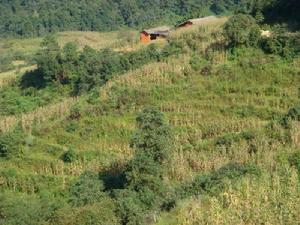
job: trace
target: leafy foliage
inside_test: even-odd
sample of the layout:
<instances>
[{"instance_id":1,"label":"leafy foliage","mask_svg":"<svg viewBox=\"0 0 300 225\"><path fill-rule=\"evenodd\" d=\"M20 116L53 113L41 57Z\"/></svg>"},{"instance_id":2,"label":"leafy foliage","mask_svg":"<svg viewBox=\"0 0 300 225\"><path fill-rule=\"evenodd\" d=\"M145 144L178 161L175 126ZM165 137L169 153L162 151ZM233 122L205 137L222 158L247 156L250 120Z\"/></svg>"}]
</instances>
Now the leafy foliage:
<instances>
[{"instance_id":1,"label":"leafy foliage","mask_svg":"<svg viewBox=\"0 0 300 225\"><path fill-rule=\"evenodd\" d=\"M138 129L133 137L131 141L131 145L135 150L134 158L128 163L126 174L127 185L125 190L117 192L118 204L119 205L118 209L122 219L125 224L143 224L143 219L147 213L162 206L168 190L167 185L163 182L164 168L170 156L172 143L170 130L165 121L162 114L157 110L151 107L147 107L138 115L136 120Z\"/></svg>"},{"instance_id":2,"label":"leafy foliage","mask_svg":"<svg viewBox=\"0 0 300 225\"><path fill-rule=\"evenodd\" d=\"M71 163L75 161L76 161L77 157L78 159L76 152L72 149L69 150L62 155L61 158L65 163Z\"/></svg>"},{"instance_id":3,"label":"leafy foliage","mask_svg":"<svg viewBox=\"0 0 300 225\"><path fill-rule=\"evenodd\" d=\"M1 193L0 196L0 223L12 225L26 225L30 224L34 225L38 225L42 224L47 221L52 217L55 210L64 206L64 202L59 198L54 198L50 193L45 193L40 196L33 196L24 194L8 193L5 194Z\"/></svg>"},{"instance_id":4,"label":"leafy foliage","mask_svg":"<svg viewBox=\"0 0 300 225\"><path fill-rule=\"evenodd\" d=\"M217 170L210 173L200 175L195 178L193 182L183 185L179 191L179 196L184 196L205 194L217 194L225 188L227 180L235 181L244 176L248 174L251 175L259 176L261 172L257 166L253 165L246 165L230 164Z\"/></svg>"},{"instance_id":5,"label":"leafy foliage","mask_svg":"<svg viewBox=\"0 0 300 225\"><path fill-rule=\"evenodd\" d=\"M131 146L136 149L136 154L145 154L150 157L155 161L162 163L167 160L170 155L171 144L170 140L171 136L170 129L166 124L165 120L162 113L153 108L149 107L144 109L138 116L136 120L138 129L134 135L131 141Z\"/></svg>"},{"instance_id":6,"label":"leafy foliage","mask_svg":"<svg viewBox=\"0 0 300 225\"><path fill-rule=\"evenodd\" d=\"M66 85L69 84L73 88L73 92L77 94L86 92L97 86L101 86L114 76L121 73L137 68L149 62L161 60L163 57L167 57L179 51L180 47L171 43L164 48L161 53L156 46L152 44L138 51L134 52L119 53L108 49L104 49L98 52L90 47L85 47L82 52L78 52L75 43L68 43L61 49L53 36L47 36L42 43L42 50L36 55L38 68L31 75L39 76L34 79L45 83L44 84L36 83L39 86L55 85L60 84ZM22 84L33 84L35 83L30 81L30 77L25 75L22 80Z\"/></svg>"},{"instance_id":7,"label":"leafy foliage","mask_svg":"<svg viewBox=\"0 0 300 225\"><path fill-rule=\"evenodd\" d=\"M282 117L281 122L280 120L282 126L286 128L290 128L292 120L293 121L300 121L300 106L298 105L295 106L289 109L288 113Z\"/></svg>"},{"instance_id":8,"label":"leafy foliage","mask_svg":"<svg viewBox=\"0 0 300 225\"><path fill-rule=\"evenodd\" d=\"M259 27L256 22L255 19L248 15L240 14L239 14L230 18L228 22L225 24L224 29L224 35L229 44L230 45L235 47L242 46L246 46L248 47L253 46L257 46L258 43L260 39L260 31Z\"/></svg>"},{"instance_id":9,"label":"leafy foliage","mask_svg":"<svg viewBox=\"0 0 300 225\"><path fill-rule=\"evenodd\" d=\"M284 29L280 27L275 27L275 29L273 29L271 37L265 39L262 44L262 47L265 52L272 54L276 54L289 59L300 53L300 36L298 33L294 34L289 34L286 29Z\"/></svg>"},{"instance_id":10,"label":"leafy foliage","mask_svg":"<svg viewBox=\"0 0 300 225\"><path fill-rule=\"evenodd\" d=\"M93 225L113 225L120 224L118 219L115 214L115 204L113 200L109 198L104 198L101 202L81 207L72 208L66 207L56 211L55 212L51 219L51 224L60 225L86 224Z\"/></svg>"},{"instance_id":11,"label":"leafy foliage","mask_svg":"<svg viewBox=\"0 0 300 225\"><path fill-rule=\"evenodd\" d=\"M24 136L21 130L17 128L15 130L7 133L1 134L0 135L0 157L9 158L16 156L20 156L22 152L21 147L21 145L24 139Z\"/></svg>"},{"instance_id":12,"label":"leafy foliage","mask_svg":"<svg viewBox=\"0 0 300 225\"><path fill-rule=\"evenodd\" d=\"M35 109L29 102L49 101L53 98L59 101L59 93L42 97L43 93L58 92L59 88L69 88L76 93L85 93L73 107L67 105L68 115L45 122L38 120L34 126L33 134L35 138L29 134L26 139L14 132L0 135L0 146L8 146L12 153L1 158L0 185L0 224L66 225L83 224L107 225L128 224L136 225L153 224L216 224L222 222L228 224L241 223L266 224L293 224L299 217L299 177L298 130L299 110L297 104L284 114L297 101L298 59L296 55L293 61L274 55L268 55L259 49L235 46L235 51L226 52L220 32L205 36L205 32L212 28L208 26L185 34L176 40L171 38L165 48L161 49L153 45L135 52L116 52L109 50L96 51L87 47L81 53L72 42L62 48L58 46L55 39L48 37L38 58L40 69L26 75L21 91L17 85L1 90L1 113L22 112ZM150 65L130 73L128 79L114 79L111 85L105 86L106 99L100 97L99 89L90 90L125 72L151 62L165 61L165 57L176 55L181 57L172 57L162 63L153 63L158 67L153 70ZM136 121L136 130L130 142L133 151L127 149L128 140L132 132L134 121L132 117L138 109L146 104L155 105L165 111L173 127L171 131L163 114L153 107L147 107L138 114ZM131 1L124 1L126 17L131 26L136 26L135 16L139 15L137 8ZM180 1L179 14L186 14L193 6L193 1ZM67 163L63 164L59 159L67 146L77 146L81 151L76 154L72 151L65 152L63 159ZM160 223L157 219L166 215L173 217ZM287 124L292 127L282 126L282 118L286 118ZM223 12L230 9L224 6L216 9ZM187 203L186 212L177 211ZM24 149L23 158L15 157ZM229 151L218 151L224 147ZM257 11L256 21L261 11ZM238 1L242 5L247 1ZM222 40L215 45L215 40ZM20 147L14 149L16 143ZM173 132L176 138L173 142ZM205 77L198 74L210 75ZM18 92L23 94L21 99Z\"/></svg>"},{"instance_id":13,"label":"leafy foliage","mask_svg":"<svg viewBox=\"0 0 300 225\"><path fill-rule=\"evenodd\" d=\"M288 161L289 159L289 162L291 165L296 167L300 174L300 152L298 152L300 151L296 152L290 155Z\"/></svg>"},{"instance_id":14,"label":"leafy foliage","mask_svg":"<svg viewBox=\"0 0 300 225\"><path fill-rule=\"evenodd\" d=\"M13 63L12 65L13 57L9 54L1 54L0 57L0 72L6 71L10 70L14 68Z\"/></svg>"},{"instance_id":15,"label":"leafy foliage","mask_svg":"<svg viewBox=\"0 0 300 225\"><path fill-rule=\"evenodd\" d=\"M195 0L182 1L184 0L162 1L155 2L142 0L91 0L87 2L77 0L72 2L65 0L60 1L52 0L30 0L26 1L16 0L14 1L1 1L0 8L1 13L0 20L0 36L16 36L29 37L46 34L52 32L71 30L78 30L105 31L115 29L124 26L134 27L149 26L160 24L164 22L173 23L188 17L197 17L209 14L214 12L218 14L233 10L236 8L249 8L248 0L236 1L203 0L199 1Z\"/></svg>"},{"instance_id":16,"label":"leafy foliage","mask_svg":"<svg viewBox=\"0 0 300 225\"><path fill-rule=\"evenodd\" d=\"M263 3L262 11L264 14L267 22L280 23L285 23L289 24L291 28L296 29L294 28L299 29L300 23L299 25L300 17L300 8L299 1L295 0L291 0L287 1L283 0L270 0L266 1L259 1Z\"/></svg>"},{"instance_id":17,"label":"leafy foliage","mask_svg":"<svg viewBox=\"0 0 300 225\"><path fill-rule=\"evenodd\" d=\"M70 203L75 206L84 206L88 204L92 204L94 203L101 202L102 198L103 198L107 195L103 192L104 188L104 184L99 178L98 174L91 172L84 172L78 179L70 188L69 192L70 194Z\"/></svg>"}]
</instances>

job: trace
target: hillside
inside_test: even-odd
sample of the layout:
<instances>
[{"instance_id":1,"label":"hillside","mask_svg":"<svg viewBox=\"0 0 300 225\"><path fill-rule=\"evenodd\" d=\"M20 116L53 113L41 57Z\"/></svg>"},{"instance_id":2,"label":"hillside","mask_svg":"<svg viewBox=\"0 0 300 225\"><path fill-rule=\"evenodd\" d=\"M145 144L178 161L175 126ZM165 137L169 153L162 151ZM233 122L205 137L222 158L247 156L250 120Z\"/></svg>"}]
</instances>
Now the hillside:
<instances>
[{"instance_id":1,"label":"hillside","mask_svg":"<svg viewBox=\"0 0 300 225\"><path fill-rule=\"evenodd\" d=\"M146 27L178 23L187 19L201 17L214 14L219 15L231 15L235 13L249 13L261 22L276 23L288 23L292 29L299 28L299 1L295 0L225 0L186 0L160 1L130 0L107 0L71 1L63 0L59 1L55 0L29 0L25 1L19 0L10 1L4 0L0 0L0 37L15 37L19 38L30 37L44 36L49 33L67 31L110 31L128 27L142 29Z\"/></svg>"},{"instance_id":2,"label":"hillside","mask_svg":"<svg viewBox=\"0 0 300 225\"><path fill-rule=\"evenodd\" d=\"M105 0L73 1L63 0L59 1L55 0L27 0L29 1L16 0L12 1L0 0L0 37L29 37L45 35L50 32L67 31L108 31L115 30L121 27L132 27L139 28L157 25L170 24L186 19L186 17L199 17L211 14L224 14L232 12L239 9L244 10L251 10L251 5L249 0L241 0L237 1L231 0L227 1L215 0L190 0L156 1L134 0Z\"/></svg>"},{"instance_id":3,"label":"hillside","mask_svg":"<svg viewBox=\"0 0 300 225\"><path fill-rule=\"evenodd\" d=\"M143 46L125 41L120 43L117 33L64 33L42 39L13 40L9 51L25 47L27 41L35 57L34 66L17 71L9 70L2 77L15 76L10 82L5 83L0 76L0 224L17 225L81 225L154 224L158 225L221 224L292 224L299 220L300 188L300 125L299 93L300 77L300 36L273 32L272 38L260 38L260 29L253 18L241 14L229 19L220 18L216 23L174 31L165 42ZM237 27L241 30L231 30Z\"/></svg>"}]
</instances>

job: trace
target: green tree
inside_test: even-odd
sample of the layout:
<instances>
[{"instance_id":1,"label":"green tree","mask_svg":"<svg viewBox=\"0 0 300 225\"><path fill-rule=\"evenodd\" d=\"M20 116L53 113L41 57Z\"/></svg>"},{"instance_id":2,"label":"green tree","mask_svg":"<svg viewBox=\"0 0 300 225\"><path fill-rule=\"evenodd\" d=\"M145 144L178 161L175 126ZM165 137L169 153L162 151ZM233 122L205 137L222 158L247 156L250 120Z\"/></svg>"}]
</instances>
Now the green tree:
<instances>
[{"instance_id":1,"label":"green tree","mask_svg":"<svg viewBox=\"0 0 300 225\"><path fill-rule=\"evenodd\" d=\"M290 59L300 53L300 37L299 33L291 34L284 28L279 26L274 26L273 28L271 37L268 38L263 40L262 48L266 53L279 55L285 58Z\"/></svg>"},{"instance_id":2,"label":"green tree","mask_svg":"<svg viewBox=\"0 0 300 225\"><path fill-rule=\"evenodd\" d=\"M261 35L260 29L256 22L254 18L248 15L240 14L239 14L230 18L226 24L224 26L223 34L230 46L235 47L242 46L246 46L248 47L253 46L257 46L258 43L260 39Z\"/></svg>"},{"instance_id":3,"label":"green tree","mask_svg":"<svg viewBox=\"0 0 300 225\"><path fill-rule=\"evenodd\" d=\"M131 145L135 150L136 157L140 154L146 154L150 158L157 163L161 165L170 157L172 145L171 137L171 131L169 126L168 126L162 113L156 109L151 107L147 107L136 117L137 126L137 130L134 135L131 141Z\"/></svg>"},{"instance_id":4,"label":"green tree","mask_svg":"<svg viewBox=\"0 0 300 225\"><path fill-rule=\"evenodd\" d=\"M118 209L123 221L127 224L143 224L143 222L140 218L163 205L169 192L168 186L164 181L165 169L171 153L172 145L172 138L170 128L166 123L162 113L155 109L147 106L137 117L137 130L131 141L131 145L135 150L135 154L133 158L129 163L126 171L127 189L118 193ZM128 200L124 202L123 198L124 196Z\"/></svg>"},{"instance_id":5,"label":"green tree","mask_svg":"<svg viewBox=\"0 0 300 225\"><path fill-rule=\"evenodd\" d=\"M0 157L9 158L16 156L20 156L22 154L22 150L21 146L24 139L23 133L18 129L14 130L16 131L7 132L9 133L0 134Z\"/></svg>"},{"instance_id":6,"label":"green tree","mask_svg":"<svg viewBox=\"0 0 300 225\"><path fill-rule=\"evenodd\" d=\"M62 73L66 80L65 81L69 83L74 83L78 77L79 76L77 68L79 63L79 56L77 46L75 43L71 42L69 42L63 47L62 52Z\"/></svg>"},{"instance_id":7,"label":"green tree","mask_svg":"<svg viewBox=\"0 0 300 225\"><path fill-rule=\"evenodd\" d=\"M19 192L7 192L0 194L0 224L11 225L34 225L49 224L48 222L53 215L56 210L62 207L64 207L65 203L61 197L55 197L51 194L45 193L38 195L31 195Z\"/></svg>"},{"instance_id":8,"label":"green tree","mask_svg":"<svg viewBox=\"0 0 300 225\"><path fill-rule=\"evenodd\" d=\"M61 160L62 160L66 163L71 163L77 160L77 156L76 152L72 149L70 149L61 156Z\"/></svg>"},{"instance_id":9,"label":"green tree","mask_svg":"<svg viewBox=\"0 0 300 225\"><path fill-rule=\"evenodd\" d=\"M70 203L74 206L84 206L88 204L91 204L99 202L104 198L108 196L103 192L104 188L104 184L103 183L99 178L98 174L91 172L84 172L79 178L70 188L69 190L70 196Z\"/></svg>"},{"instance_id":10,"label":"green tree","mask_svg":"<svg viewBox=\"0 0 300 225\"><path fill-rule=\"evenodd\" d=\"M135 1L129 0L121 0L120 3L120 8L122 16L123 17L126 24L127 25L131 27L135 25L136 25L137 19L138 10L139 10Z\"/></svg>"},{"instance_id":11,"label":"green tree","mask_svg":"<svg viewBox=\"0 0 300 225\"><path fill-rule=\"evenodd\" d=\"M59 46L59 45L54 36L47 36L43 41L41 44L42 49L41 50L37 55L37 63L38 69L45 82L59 82L61 81L63 77L61 77L61 63L60 65L61 57L61 50Z\"/></svg>"},{"instance_id":12,"label":"green tree","mask_svg":"<svg viewBox=\"0 0 300 225\"><path fill-rule=\"evenodd\" d=\"M116 225L120 224L118 219L115 213L115 202L110 198L106 197L101 200L101 202L80 207L75 207L71 208L69 207L65 207L55 212L51 219L51 222L48 224L55 225Z\"/></svg>"}]
</instances>

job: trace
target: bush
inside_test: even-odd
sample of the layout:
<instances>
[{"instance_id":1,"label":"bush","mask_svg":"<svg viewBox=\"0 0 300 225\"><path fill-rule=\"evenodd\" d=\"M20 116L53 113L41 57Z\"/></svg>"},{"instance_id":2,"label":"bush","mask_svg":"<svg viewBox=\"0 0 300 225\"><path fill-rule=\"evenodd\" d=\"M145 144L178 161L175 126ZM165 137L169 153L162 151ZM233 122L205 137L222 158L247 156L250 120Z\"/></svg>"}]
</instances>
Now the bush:
<instances>
[{"instance_id":1,"label":"bush","mask_svg":"<svg viewBox=\"0 0 300 225\"><path fill-rule=\"evenodd\" d=\"M16 156L20 156L22 154L21 145L24 139L24 136L22 132L18 129L15 129L17 130L8 133L2 134L0 134L0 157L9 158Z\"/></svg>"},{"instance_id":2,"label":"bush","mask_svg":"<svg viewBox=\"0 0 300 225\"><path fill-rule=\"evenodd\" d=\"M201 58L195 55L191 57L189 64L190 64L192 69L197 72L200 71L203 75L207 75L209 74L211 69L208 69L210 65L208 62Z\"/></svg>"},{"instance_id":3,"label":"bush","mask_svg":"<svg viewBox=\"0 0 300 225\"><path fill-rule=\"evenodd\" d=\"M77 122L73 121L69 122L66 126L65 130L70 133L74 132L79 128L79 124Z\"/></svg>"},{"instance_id":4,"label":"bush","mask_svg":"<svg viewBox=\"0 0 300 225\"><path fill-rule=\"evenodd\" d=\"M260 175L260 171L258 167L250 164L246 165L232 164L222 167L215 171L197 176L193 182L184 185L179 189L178 193L179 197L187 197L192 195L207 194L211 194L213 195L218 193L224 189L226 184L226 180L235 181L244 176L248 174L251 175L258 176Z\"/></svg>"},{"instance_id":5,"label":"bush","mask_svg":"<svg viewBox=\"0 0 300 225\"><path fill-rule=\"evenodd\" d=\"M291 155L290 155L288 159L291 166L295 166L300 173L300 151L299 151L297 152L296 152Z\"/></svg>"},{"instance_id":6,"label":"bush","mask_svg":"<svg viewBox=\"0 0 300 225\"><path fill-rule=\"evenodd\" d=\"M135 154L132 160L128 163L125 174L126 180L125 190L115 192L117 200L118 212L122 220L122 224L145 224L145 219L151 219L152 211L158 210L166 204L165 198L168 194L168 186L163 180L164 173L170 156L170 152L172 144L170 130L166 123L162 113L151 107L146 107L137 117L137 130L131 141L131 146L135 148Z\"/></svg>"},{"instance_id":7,"label":"bush","mask_svg":"<svg viewBox=\"0 0 300 225\"><path fill-rule=\"evenodd\" d=\"M121 218L122 224L131 225L143 225L143 218L145 214L145 205L139 200L137 192L126 189L124 190L120 190L114 193L117 200L116 202L117 206L117 213L120 218Z\"/></svg>"},{"instance_id":8,"label":"bush","mask_svg":"<svg viewBox=\"0 0 300 225\"><path fill-rule=\"evenodd\" d=\"M225 146L227 150L231 147L233 143L238 142L240 140L240 136L238 134L234 134L230 133L231 134L226 134L220 137L216 140L216 145L219 146Z\"/></svg>"},{"instance_id":9,"label":"bush","mask_svg":"<svg viewBox=\"0 0 300 225\"><path fill-rule=\"evenodd\" d=\"M99 202L105 197L107 197L106 193L102 192L104 191L104 186L103 182L99 179L99 175L97 173L89 172L84 172L78 179L70 188L69 191L70 195L69 202L74 206L84 206L88 204L93 204Z\"/></svg>"},{"instance_id":10,"label":"bush","mask_svg":"<svg viewBox=\"0 0 300 225\"><path fill-rule=\"evenodd\" d=\"M287 114L282 118L280 122L283 127L286 128L290 128L292 120L293 121L300 121L300 106L296 106L290 109L289 110Z\"/></svg>"},{"instance_id":11,"label":"bush","mask_svg":"<svg viewBox=\"0 0 300 225\"><path fill-rule=\"evenodd\" d=\"M64 206L64 202L59 198L55 198L50 195L40 196L23 194L15 192L11 193L8 192L0 194L0 224L13 225L34 225L49 224L45 221L49 221L53 214L55 210L60 208Z\"/></svg>"},{"instance_id":12,"label":"bush","mask_svg":"<svg viewBox=\"0 0 300 225\"><path fill-rule=\"evenodd\" d=\"M300 105L298 106L296 106L290 109L289 110L287 114L287 117L291 118L291 119L296 121L300 121Z\"/></svg>"},{"instance_id":13,"label":"bush","mask_svg":"<svg viewBox=\"0 0 300 225\"><path fill-rule=\"evenodd\" d=\"M289 34L287 30L280 28L274 28L276 29L272 31L272 33L271 37L264 39L262 43L262 47L265 52L271 54L275 54L285 58L292 58L296 55L300 53L300 34Z\"/></svg>"},{"instance_id":14,"label":"bush","mask_svg":"<svg viewBox=\"0 0 300 225\"><path fill-rule=\"evenodd\" d=\"M79 225L83 224L90 225L115 225L120 224L118 219L115 213L115 207L116 209L115 202L111 199L107 197L103 198L101 202L81 207L72 208L66 207L56 211L52 217L50 224L55 225L75 225L73 224Z\"/></svg>"},{"instance_id":15,"label":"bush","mask_svg":"<svg viewBox=\"0 0 300 225\"><path fill-rule=\"evenodd\" d=\"M77 155L75 151L71 149L69 150L62 155L61 158L65 163L71 163L77 160Z\"/></svg>"},{"instance_id":16,"label":"bush","mask_svg":"<svg viewBox=\"0 0 300 225\"><path fill-rule=\"evenodd\" d=\"M1 52L0 59L0 72L7 71L13 69L14 69L14 65L12 64L13 58L10 54L2 54Z\"/></svg>"},{"instance_id":17,"label":"bush","mask_svg":"<svg viewBox=\"0 0 300 225\"><path fill-rule=\"evenodd\" d=\"M137 150L137 155L139 152L146 153L153 160L160 164L162 163L170 157L170 152L172 145L172 139L170 127L166 123L165 119L162 113L156 109L151 107L146 107L137 117L136 122L137 120L137 126L138 128L131 141L131 146Z\"/></svg>"},{"instance_id":18,"label":"bush","mask_svg":"<svg viewBox=\"0 0 300 225\"><path fill-rule=\"evenodd\" d=\"M222 5L219 3L215 3L211 5L210 10L216 14L219 15L225 12L226 10L226 8Z\"/></svg>"},{"instance_id":19,"label":"bush","mask_svg":"<svg viewBox=\"0 0 300 225\"><path fill-rule=\"evenodd\" d=\"M74 120L78 120L80 119L82 115L81 114L81 105L77 104L75 104L75 105L71 107L69 118L69 119Z\"/></svg>"},{"instance_id":20,"label":"bush","mask_svg":"<svg viewBox=\"0 0 300 225\"><path fill-rule=\"evenodd\" d=\"M260 39L261 35L260 29L256 22L254 18L248 15L239 14L230 18L226 24L224 26L223 34L226 39L231 47L245 46L249 47L252 46L257 46Z\"/></svg>"}]
</instances>

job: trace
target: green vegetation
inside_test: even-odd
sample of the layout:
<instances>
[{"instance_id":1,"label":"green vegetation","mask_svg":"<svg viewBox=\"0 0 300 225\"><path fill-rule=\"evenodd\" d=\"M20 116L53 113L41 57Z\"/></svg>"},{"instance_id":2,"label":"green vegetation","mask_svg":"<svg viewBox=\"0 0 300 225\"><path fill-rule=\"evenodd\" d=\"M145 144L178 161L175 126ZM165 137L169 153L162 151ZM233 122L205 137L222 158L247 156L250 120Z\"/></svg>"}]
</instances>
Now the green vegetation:
<instances>
[{"instance_id":1,"label":"green vegetation","mask_svg":"<svg viewBox=\"0 0 300 225\"><path fill-rule=\"evenodd\" d=\"M233 1L205 0L198 1L194 0L190 0L186 1L178 0L158 2L152 2L141 0L92 0L88 2L76 1L71 3L67 0L59 1L54 0L48 1L43 0L35 1L32 0L26 1L17 0L12 2L1 0L0 9L2 13L0 17L0 36L5 37L9 36L24 37L40 36L52 32L76 30L79 31L105 31L114 30L121 27L134 27L151 26L164 23L175 23L189 17L198 17L210 14L225 14L229 12L238 11L248 12L252 10L253 6L252 2L248 0Z\"/></svg>"},{"instance_id":2,"label":"green vegetation","mask_svg":"<svg viewBox=\"0 0 300 225\"><path fill-rule=\"evenodd\" d=\"M276 28L272 30L272 36L269 38L262 41L263 49L268 53L279 55L286 58L291 58L300 53L300 35L299 33L291 34L287 34L285 29L274 27Z\"/></svg>"},{"instance_id":3,"label":"green vegetation","mask_svg":"<svg viewBox=\"0 0 300 225\"><path fill-rule=\"evenodd\" d=\"M20 156L22 152L20 147L22 144L23 135L22 134L18 128L16 131L8 132L10 133L1 134L0 139L0 157L8 158Z\"/></svg>"},{"instance_id":4,"label":"green vegetation","mask_svg":"<svg viewBox=\"0 0 300 225\"><path fill-rule=\"evenodd\" d=\"M231 17L224 27L224 36L229 43L229 45L236 47L241 46L254 47L252 46L256 47L260 39L261 34L260 29L255 20L255 19L250 16L241 14Z\"/></svg>"},{"instance_id":5,"label":"green vegetation","mask_svg":"<svg viewBox=\"0 0 300 225\"><path fill-rule=\"evenodd\" d=\"M47 36L40 42L42 46L31 53L37 64L25 73L20 70L11 82L1 86L0 131L0 224L17 225L76 225L87 224L104 225L228 224L293 224L299 220L300 188L300 128L299 88L300 76L299 36L286 28L263 23L264 7L257 2L256 6L236 10L240 12L250 12L256 18L240 13L226 20L220 19L214 23L173 31L165 42L152 44L129 50L131 44L109 48L82 46L75 41L61 41L54 36ZM214 0L212 9L219 13L232 10L235 4L219 4ZM260 29L270 26L271 36L261 36ZM189 13L186 0L179 9ZM131 5L131 1L119 3ZM128 15L128 21L136 17ZM248 8L257 8L255 13Z\"/></svg>"},{"instance_id":6,"label":"green vegetation","mask_svg":"<svg viewBox=\"0 0 300 225\"><path fill-rule=\"evenodd\" d=\"M98 52L87 46L79 54L77 47L74 43L68 43L61 49L55 39L51 36L45 38L42 44L42 49L37 56L37 70L28 75L28 80L25 75L22 83L26 86L30 85L38 87L44 87L48 84L54 84L71 85L74 93L79 93L89 91L96 86L100 86L104 84L115 75L127 71L134 69L152 61L157 61L161 59L161 55L155 45L151 45L148 47L135 52L116 52L109 49L104 49ZM171 52L163 51L164 56L168 56ZM37 84L36 81L40 81Z\"/></svg>"}]
</instances>

